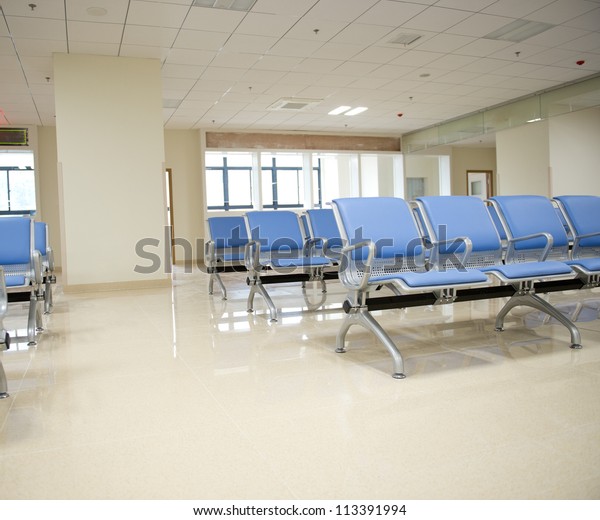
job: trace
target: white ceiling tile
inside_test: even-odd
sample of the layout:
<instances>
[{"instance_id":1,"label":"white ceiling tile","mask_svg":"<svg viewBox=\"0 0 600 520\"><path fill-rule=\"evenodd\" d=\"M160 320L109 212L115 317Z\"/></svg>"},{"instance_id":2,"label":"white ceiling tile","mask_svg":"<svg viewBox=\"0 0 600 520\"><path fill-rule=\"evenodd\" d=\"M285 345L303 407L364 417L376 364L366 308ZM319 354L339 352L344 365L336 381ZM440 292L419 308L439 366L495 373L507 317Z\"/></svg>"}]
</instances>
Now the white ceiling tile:
<instances>
[{"instance_id":1,"label":"white ceiling tile","mask_svg":"<svg viewBox=\"0 0 600 520\"><path fill-rule=\"evenodd\" d=\"M270 70L260 70L253 69L244 71L244 74L239 79L247 83L253 84L260 83L266 83L271 84L275 83L283 78L288 74L284 71Z\"/></svg>"},{"instance_id":2,"label":"white ceiling tile","mask_svg":"<svg viewBox=\"0 0 600 520\"><path fill-rule=\"evenodd\" d=\"M26 17L7 16L6 19L10 34L15 38L25 38L51 40L64 40L66 32L66 27L64 19L63 20Z\"/></svg>"},{"instance_id":3,"label":"white ceiling tile","mask_svg":"<svg viewBox=\"0 0 600 520\"><path fill-rule=\"evenodd\" d=\"M590 2L585 0L555 0L554 2L527 15L527 19L531 20L553 24L559 24L580 16L585 13L593 10L597 6Z\"/></svg>"},{"instance_id":4,"label":"white ceiling tile","mask_svg":"<svg viewBox=\"0 0 600 520\"><path fill-rule=\"evenodd\" d=\"M490 57L514 61L525 60L529 57L546 50L546 47L542 46L537 46L526 44L522 42L517 44L512 44L488 56Z\"/></svg>"},{"instance_id":5,"label":"white ceiling tile","mask_svg":"<svg viewBox=\"0 0 600 520\"><path fill-rule=\"evenodd\" d=\"M458 69L466 70L466 66L478 60L476 57L453 54L448 54L437 59L429 63L428 66L435 69L451 70Z\"/></svg>"},{"instance_id":6,"label":"white ceiling tile","mask_svg":"<svg viewBox=\"0 0 600 520\"><path fill-rule=\"evenodd\" d=\"M0 70L21 70L21 65L19 59L16 55L0 55Z\"/></svg>"},{"instance_id":7,"label":"white ceiling tile","mask_svg":"<svg viewBox=\"0 0 600 520\"><path fill-rule=\"evenodd\" d=\"M382 65L370 73L370 77L377 78L388 79L386 80L396 79L400 78L413 71L416 67L407 65L407 66L388 64L384 64L386 65Z\"/></svg>"},{"instance_id":8,"label":"white ceiling tile","mask_svg":"<svg viewBox=\"0 0 600 520\"><path fill-rule=\"evenodd\" d=\"M441 0L434 2L437 7L451 8L456 9L477 12L494 3L497 0Z\"/></svg>"},{"instance_id":9,"label":"white ceiling tile","mask_svg":"<svg viewBox=\"0 0 600 520\"><path fill-rule=\"evenodd\" d=\"M229 52L242 52L260 54L266 53L276 43L278 39L273 37L263 36L249 35L234 33L227 41L224 47L225 50Z\"/></svg>"},{"instance_id":10,"label":"white ceiling tile","mask_svg":"<svg viewBox=\"0 0 600 520\"><path fill-rule=\"evenodd\" d=\"M519 89L528 92L535 92L557 86L560 82L556 81L522 77L512 77L512 78L502 83L497 84L499 88L504 86L510 88Z\"/></svg>"},{"instance_id":11,"label":"white ceiling tile","mask_svg":"<svg viewBox=\"0 0 600 520\"><path fill-rule=\"evenodd\" d=\"M328 41L345 28L348 24L345 22L324 20L306 16L302 18L286 33L285 37L303 40L324 42Z\"/></svg>"},{"instance_id":12,"label":"white ceiling tile","mask_svg":"<svg viewBox=\"0 0 600 520\"><path fill-rule=\"evenodd\" d=\"M493 15L481 14L475 14L446 30L447 33L477 37L482 37L514 21L514 18L502 17Z\"/></svg>"},{"instance_id":13,"label":"white ceiling tile","mask_svg":"<svg viewBox=\"0 0 600 520\"><path fill-rule=\"evenodd\" d=\"M456 71L449 72L436 79L436 81L447 83L465 84L479 76L479 74L460 70Z\"/></svg>"},{"instance_id":14,"label":"white ceiling tile","mask_svg":"<svg viewBox=\"0 0 600 520\"><path fill-rule=\"evenodd\" d=\"M496 71L499 74L507 76L516 76L518 77L529 73L535 70L540 68L540 65L523 62L514 62L498 68Z\"/></svg>"},{"instance_id":15,"label":"white ceiling tile","mask_svg":"<svg viewBox=\"0 0 600 520\"><path fill-rule=\"evenodd\" d=\"M273 56L266 55L260 58L255 64L255 68L258 70L289 71L294 69L300 62L302 58L295 57Z\"/></svg>"},{"instance_id":16,"label":"white ceiling tile","mask_svg":"<svg viewBox=\"0 0 600 520\"><path fill-rule=\"evenodd\" d=\"M284 73L278 81L283 84L296 84L301 86L306 85L312 85L316 83L321 75L316 74L295 72L290 72L288 73Z\"/></svg>"},{"instance_id":17,"label":"white ceiling tile","mask_svg":"<svg viewBox=\"0 0 600 520\"><path fill-rule=\"evenodd\" d=\"M119 56L128 57L158 59L162 61L167 57L168 50L157 46L130 45L124 44L120 46L119 52Z\"/></svg>"},{"instance_id":18,"label":"white ceiling tile","mask_svg":"<svg viewBox=\"0 0 600 520\"><path fill-rule=\"evenodd\" d=\"M252 12L282 15L301 16L311 9L317 2L317 0L257 0L257 1L252 8Z\"/></svg>"},{"instance_id":19,"label":"white ceiling tile","mask_svg":"<svg viewBox=\"0 0 600 520\"><path fill-rule=\"evenodd\" d=\"M217 67L234 68L248 69L255 65L260 56L255 54L241 53L234 53L223 51L218 52L210 64Z\"/></svg>"},{"instance_id":20,"label":"white ceiling tile","mask_svg":"<svg viewBox=\"0 0 600 520\"><path fill-rule=\"evenodd\" d=\"M564 24L567 26L592 31L597 31L600 26L600 7L588 12L581 16L569 20Z\"/></svg>"},{"instance_id":21,"label":"white ceiling tile","mask_svg":"<svg viewBox=\"0 0 600 520\"><path fill-rule=\"evenodd\" d=\"M15 48L13 44L13 42L10 38L0 37L0 55L14 55L16 56Z\"/></svg>"},{"instance_id":22,"label":"white ceiling tile","mask_svg":"<svg viewBox=\"0 0 600 520\"><path fill-rule=\"evenodd\" d=\"M45 0L37 2L24 1L20 0L2 0L2 9L6 16L23 16L33 18L52 18L65 21L65 4L64 0ZM33 11L29 6L30 3L36 3L36 7Z\"/></svg>"},{"instance_id":23,"label":"white ceiling tile","mask_svg":"<svg viewBox=\"0 0 600 520\"><path fill-rule=\"evenodd\" d=\"M333 71L334 74L339 74L361 76L371 73L374 69L378 68L378 64L368 63L364 62L350 61L346 61Z\"/></svg>"},{"instance_id":24,"label":"white ceiling tile","mask_svg":"<svg viewBox=\"0 0 600 520\"><path fill-rule=\"evenodd\" d=\"M413 3L408 3L386 0L382 0L375 5L361 16L355 20L357 23L382 25L390 27L399 27L428 8L426 5L420 5Z\"/></svg>"},{"instance_id":25,"label":"white ceiling tile","mask_svg":"<svg viewBox=\"0 0 600 520\"><path fill-rule=\"evenodd\" d=\"M70 20L104 23L117 23L124 24L127 17L129 2L124 2L120 0L94 0L92 1L73 1L65 2L67 10L67 15ZM91 14L86 10L90 7L96 7L106 9L106 14L100 16ZM62 11L64 15L64 4ZM47 2L40 2L41 5ZM60 7L56 10L60 11Z\"/></svg>"},{"instance_id":26,"label":"white ceiling tile","mask_svg":"<svg viewBox=\"0 0 600 520\"><path fill-rule=\"evenodd\" d=\"M123 43L127 45L143 45L165 47L170 48L173 44L177 35L178 30L174 28L170 28L146 26L134 25L129 24L125 26L123 37Z\"/></svg>"},{"instance_id":27,"label":"white ceiling tile","mask_svg":"<svg viewBox=\"0 0 600 520\"><path fill-rule=\"evenodd\" d=\"M172 48L170 49L166 58L167 63L197 65L207 65L218 58L219 54L215 58L215 53L211 51Z\"/></svg>"},{"instance_id":28,"label":"white ceiling tile","mask_svg":"<svg viewBox=\"0 0 600 520\"><path fill-rule=\"evenodd\" d=\"M565 60L572 59L573 64L577 60L574 58L578 55L577 51L555 48L553 49L549 49L523 59L528 63L543 65L552 65Z\"/></svg>"},{"instance_id":29,"label":"white ceiling tile","mask_svg":"<svg viewBox=\"0 0 600 520\"><path fill-rule=\"evenodd\" d=\"M440 52L452 52L475 41L475 38L468 36L464 36L445 33L441 33L428 40L421 44L417 41L416 43L416 47L419 51Z\"/></svg>"},{"instance_id":30,"label":"white ceiling tile","mask_svg":"<svg viewBox=\"0 0 600 520\"><path fill-rule=\"evenodd\" d=\"M272 55L286 56L307 57L311 56L314 52L322 46L323 42L319 41L302 40L284 37L279 40L269 49L268 53Z\"/></svg>"},{"instance_id":31,"label":"white ceiling tile","mask_svg":"<svg viewBox=\"0 0 600 520\"><path fill-rule=\"evenodd\" d=\"M370 25L358 23L352 23L345 28L330 40L334 43L368 45L374 44L391 33L393 29L389 26L375 25Z\"/></svg>"},{"instance_id":32,"label":"white ceiling tile","mask_svg":"<svg viewBox=\"0 0 600 520\"><path fill-rule=\"evenodd\" d=\"M402 47L398 48L394 48L387 46L377 46L373 45L368 47L364 50L353 57L354 61L363 61L371 63L379 63L383 64L395 59L407 51Z\"/></svg>"},{"instance_id":33,"label":"white ceiling tile","mask_svg":"<svg viewBox=\"0 0 600 520\"><path fill-rule=\"evenodd\" d=\"M209 31L202 31L182 29L177 35L176 39L173 44L174 48L204 50L217 51L221 49L230 36L229 33Z\"/></svg>"},{"instance_id":34,"label":"white ceiling tile","mask_svg":"<svg viewBox=\"0 0 600 520\"><path fill-rule=\"evenodd\" d=\"M554 27L540 34L528 39L526 43L533 45L540 45L550 47L556 47L560 45L587 35L588 31L571 27L566 27L561 26L557 27Z\"/></svg>"},{"instance_id":35,"label":"white ceiling tile","mask_svg":"<svg viewBox=\"0 0 600 520\"><path fill-rule=\"evenodd\" d=\"M206 69L206 67L202 66L185 65L171 64L164 64L161 70L161 76L164 78L175 78L198 79L203 73Z\"/></svg>"},{"instance_id":36,"label":"white ceiling tile","mask_svg":"<svg viewBox=\"0 0 600 520\"><path fill-rule=\"evenodd\" d=\"M497 70L502 67L506 66L509 63L505 60L502 60L490 58L481 58L474 62L464 66L460 69L470 72L477 72L482 74L492 72Z\"/></svg>"},{"instance_id":37,"label":"white ceiling tile","mask_svg":"<svg viewBox=\"0 0 600 520\"><path fill-rule=\"evenodd\" d=\"M245 71L243 69L235 68L226 68L209 65L204 71L202 75L203 79L215 80L234 81L241 79L244 75Z\"/></svg>"},{"instance_id":38,"label":"white ceiling tile","mask_svg":"<svg viewBox=\"0 0 600 520\"><path fill-rule=\"evenodd\" d=\"M69 54L90 54L94 55L119 56L119 44L115 43L87 42L70 42L69 47Z\"/></svg>"},{"instance_id":39,"label":"white ceiling tile","mask_svg":"<svg viewBox=\"0 0 600 520\"><path fill-rule=\"evenodd\" d=\"M512 43L507 41L483 39L478 39L461 47L457 52L464 55L484 57L491 55L512 45Z\"/></svg>"},{"instance_id":40,"label":"white ceiling tile","mask_svg":"<svg viewBox=\"0 0 600 520\"><path fill-rule=\"evenodd\" d=\"M443 53L429 52L418 50L412 50L403 54L396 59L391 61L390 64L397 65L419 67L426 65L437 59L445 55Z\"/></svg>"},{"instance_id":41,"label":"white ceiling tile","mask_svg":"<svg viewBox=\"0 0 600 520\"><path fill-rule=\"evenodd\" d=\"M481 11L485 13L516 18L527 18L529 14L555 1L556 0L529 0L525 1L521 0L499 0Z\"/></svg>"},{"instance_id":42,"label":"white ceiling tile","mask_svg":"<svg viewBox=\"0 0 600 520\"><path fill-rule=\"evenodd\" d=\"M69 21L68 26L69 43L80 42L114 44L120 44L123 31L123 26L116 24L96 23L73 21Z\"/></svg>"},{"instance_id":43,"label":"white ceiling tile","mask_svg":"<svg viewBox=\"0 0 600 520\"><path fill-rule=\"evenodd\" d=\"M189 7L181 5L170 5L159 3L135 0L131 0L127 16L127 23L138 25L147 25L161 27L172 27L179 28L182 24L188 12Z\"/></svg>"},{"instance_id":44,"label":"white ceiling tile","mask_svg":"<svg viewBox=\"0 0 600 520\"><path fill-rule=\"evenodd\" d=\"M182 27L186 29L201 30L232 33L244 17L245 13L238 11L198 7L192 7L186 17Z\"/></svg>"},{"instance_id":45,"label":"white ceiling tile","mask_svg":"<svg viewBox=\"0 0 600 520\"><path fill-rule=\"evenodd\" d=\"M352 88L366 89L370 88L374 89L378 89L382 88L390 82L390 78L378 78L370 76L366 77L360 78L352 82L349 86Z\"/></svg>"},{"instance_id":46,"label":"white ceiling tile","mask_svg":"<svg viewBox=\"0 0 600 520\"><path fill-rule=\"evenodd\" d=\"M346 0L320 0L310 11L308 15L315 19L326 20L345 21L347 22L354 21L375 4L378 4L378 0L362 0L359 2L349 2Z\"/></svg>"},{"instance_id":47,"label":"white ceiling tile","mask_svg":"<svg viewBox=\"0 0 600 520\"><path fill-rule=\"evenodd\" d=\"M303 60L296 66L295 71L299 72L328 73L332 71L340 65L344 61L340 60L323 59L313 58L308 58Z\"/></svg>"},{"instance_id":48,"label":"white ceiling tile","mask_svg":"<svg viewBox=\"0 0 600 520\"><path fill-rule=\"evenodd\" d=\"M350 59L361 51L362 47L358 45L346 44L326 43L311 55L313 58L346 60Z\"/></svg>"},{"instance_id":49,"label":"white ceiling tile","mask_svg":"<svg viewBox=\"0 0 600 520\"><path fill-rule=\"evenodd\" d=\"M440 32L444 31L457 24L469 17L472 13L456 10L434 7L429 7L424 11L415 16L401 26L411 29Z\"/></svg>"},{"instance_id":50,"label":"white ceiling tile","mask_svg":"<svg viewBox=\"0 0 600 520\"><path fill-rule=\"evenodd\" d=\"M249 12L237 27L235 31L236 34L255 35L270 37L282 37L294 24L296 19L289 16L284 16Z\"/></svg>"},{"instance_id":51,"label":"white ceiling tile","mask_svg":"<svg viewBox=\"0 0 600 520\"><path fill-rule=\"evenodd\" d=\"M541 79L555 80L561 82L565 81L572 76L572 69L555 66L545 66L536 69L527 73L523 74L523 77Z\"/></svg>"},{"instance_id":52,"label":"white ceiling tile","mask_svg":"<svg viewBox=\"0 0 600 520\"><path fill-rule=\"evenodd\" d=\"M600 49L600 33L596 32L589 34L586 36L567 42L561 46L565 49L579 51L598 52Z\"/></svg>"}]
</instances>

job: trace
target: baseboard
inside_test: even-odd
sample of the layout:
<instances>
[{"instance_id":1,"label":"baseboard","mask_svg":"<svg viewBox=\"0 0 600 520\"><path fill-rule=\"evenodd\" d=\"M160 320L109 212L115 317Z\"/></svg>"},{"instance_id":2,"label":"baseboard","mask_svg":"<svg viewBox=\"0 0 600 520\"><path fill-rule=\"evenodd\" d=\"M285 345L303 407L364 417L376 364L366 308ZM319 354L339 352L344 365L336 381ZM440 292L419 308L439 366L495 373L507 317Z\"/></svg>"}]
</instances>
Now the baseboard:
<instances>
[{"instance_id":1,"label":"baseboard","mask_svg":"<svg viewBox=\"0 0 600 520\"><path fill-rule=\"evenodd\" d=\"M164 288L171 287L171 278L170 278L120 282L114 282L87 284L79 284L63 285L63 293L84 293L93 292L116 291L126 290L145 289Z\"/></svg>"}]
</instances>

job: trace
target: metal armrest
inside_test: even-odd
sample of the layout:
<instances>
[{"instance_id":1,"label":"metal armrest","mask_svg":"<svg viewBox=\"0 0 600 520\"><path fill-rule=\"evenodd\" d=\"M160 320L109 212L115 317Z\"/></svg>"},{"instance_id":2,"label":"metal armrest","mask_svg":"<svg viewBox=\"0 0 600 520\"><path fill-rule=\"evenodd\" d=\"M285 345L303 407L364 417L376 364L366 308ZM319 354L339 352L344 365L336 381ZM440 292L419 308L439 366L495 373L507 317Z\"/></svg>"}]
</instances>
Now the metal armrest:
<instances>
[{"instance_id":1,"label":"metal armrest","mask_svg":"<svg viewBox=\"0 0 600 520\"><path fill-rule=\"evenodd\" d=\"M514 237L508 240L508 245L509 251L511 254L514 250L514 244L517 242L529 240L535 238L542 237L546 237L546 245L540 257L540 261L544 261L547 257L553 245L553 238L551 234L546 232L539 232L541 233L536 233L519 237ZM510 255L506 255L509 257L510 259Z\"/></svg>"},{"instance_id":2,"label":"metal armrest","mask_svg":"<svg viewBox=\"0 0 600 520\"><path fill-rule=\"evenodd\" d=\"M42 267L41 256L40 252L35 249L32 253L32 261L33 275L35 283L38 287L43 283Z\"/></svg>"},{"instance_id":3,"label":"metal armrest","mask_svg":"<svg viewBox=\"0 0 600 520\"><path fill-rule=\"evenodd\" d=\"M465 244L465 250L462 256L458 261L460 266L464 266L471 254L472 250L472 242L470 238L465 236L462 236L444 240L432 242L432 246L433 248L432 252L433 262L434 266L439 260L440 253L439 251L440 245L447 244L452 244L457 242L461 242Z\"/></svg>"},{"instance_id":4,"label":"metal armrest","mask_svg":"<svg viewBox=\"0 0 600 520\"><path fill-rule=\"evenodd\" d=\"M215 248L215 243L212 239L205 244L205 257L208 261L208 267L214 267L215 261L216 263Z\"/></svg>"},{"instance_id":5,"label":"metal armrest","mask_svg":"<svg viewBox=\"0 0 600 520\"><path fill-rule=\"evenodd\" d=\"M345 246L342 248L341 252L345 261L340 267L340 273L343 273L352 260L350 257L351 252L359 248L368 247L369 251L367 259L363 264L364 266L364 270L360 285L358 286L358 290L364 290L368 285L372 265L375 254L375 243L369 240Z\"/></svg>"},{"instance_id":6,"label":"metal armrest","mask_svg":"<svg viewBox=\"0 0 600 520\"><path fill-rule=\"evenodd\" d=\"M48 270L51 274L53 273L55 268L54 259L54 252L52 248L53 247L47 247L46 255L48 266Z\"/></svg>"},{"instance_id":7,"label":"metal armrest","mask_svg":"<svg viewBox=\"0 0 600 520\"><path fill-rule=\"evenodd\" d=\"M304 243L303 246L302 252L304 257L309 257L313 256L312 252L317 243L323 239L317 238L307 238Z\"/></svg>"},{"instance_id":8,"label":"metal armrest","mask_svg":"<svg viewBox=\"0 0 600 520\"><path fill-rule=\"evenodd\" d=\"M252 240L245 244L244 251L244 264L247 270L256 272L260 270L261 266L260 261L260 244L257 240Z\"/></svg>"}]
</instances>

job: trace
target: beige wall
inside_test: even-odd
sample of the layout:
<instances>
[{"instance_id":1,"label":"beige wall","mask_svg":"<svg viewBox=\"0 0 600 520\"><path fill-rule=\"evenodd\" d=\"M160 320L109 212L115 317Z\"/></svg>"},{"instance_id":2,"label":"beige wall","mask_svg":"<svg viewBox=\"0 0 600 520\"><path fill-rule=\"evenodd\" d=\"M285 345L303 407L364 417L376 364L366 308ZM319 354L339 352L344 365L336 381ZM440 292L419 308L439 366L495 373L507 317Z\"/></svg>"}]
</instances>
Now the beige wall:
<instances>
[{"instance_id":1,"label":"beige wall","mask_svg":"<svg viewBox=\"0 0 600 520\"><path fill-rule=\"evenodd\" d=\"M165 130L165 167L172 169L174 230L176 238L186 241L191 244L194 257L188 260L194 261L202 256L202 251L197 251L197 240L205 238L204 213L204 196L202 178L202 156L200 134L200 130ZM177 264L186 259L183 250L177 247L175 252Z\"/></svg>"},{"instance_id":2,"label":"beige wall","mask_svg":"<svg viewBox=\"0 0 600 520\"><path fill-rule=\"evenodd\" d=\"M535 122L496 133L497 173L497 195L532 194L546 196L550 196L548 121Z\"/></svg>"},{"instance_id":3,"label":"beige wall","mask_svg":"<svg viewBox=\"0 0 600 520\"><path fill-rule=\"evenodd\" d=\"M58 269L62 266L59 201L57 167L56 127L37 127L37 134L38 138L37 145L37 158L36 171L38 176L39 202L38 220L42 220L48 224L49 236L49 242L54 251L55 265Z\"/></svg>"},{"instance_id":4,"label":"beige wall","mask_svg":"<svg viewBox=\"0 0 600 520\"><path fill-rule=\"evenodd\" d=\"M595 108L554 117L549 120L549 129L551 180L551 194L554 196L570 194L587 194L600 195L600 108Z\"/></svg>"},{"instance_id":5,"label":"beige wall","mask_svg":"<svg viewBox=\"0 0 600 520\"><path fill-rule=\"evenodd\" d=\"M451 189L453 195L467 195L467 170L491 170L493 173L493 192L496 193L496 148L491 148L452 147L451 158L451 181L452 185Z\"/></svg>"},{"instance_id":6,"label":"beige wall","mask_svg":"<svg viewBox=\"0 0 600 520\"><path fill-rule=\"evenodd\" d=\"M67 290L82 290L86 286L149 285L153 282L167 282L163 248L152 248L153 259L158 259L158 264L152 272L140 272L137 266L150 267L157 262L140 257L138 246L141 241L163 239L166 220L164 169L164 140L160 62L156 60L98 56L54 54L54 69L59 199L63 201L61 209L63 281Z\"/></svg>"}]
</instances>

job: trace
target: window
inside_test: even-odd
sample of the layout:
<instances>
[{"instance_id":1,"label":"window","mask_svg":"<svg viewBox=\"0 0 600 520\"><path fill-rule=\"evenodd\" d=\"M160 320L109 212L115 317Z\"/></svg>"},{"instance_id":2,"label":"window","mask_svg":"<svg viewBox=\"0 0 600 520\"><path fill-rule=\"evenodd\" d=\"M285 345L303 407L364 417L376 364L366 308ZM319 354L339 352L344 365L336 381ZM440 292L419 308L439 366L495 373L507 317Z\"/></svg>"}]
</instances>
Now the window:
<instances>
[{"instance_id":1,"label":"window","mask_svg":"<svg viewBox=\"0 0 600 520\"><path fill-rule=\"evenodd\" d=\"M263 207L276 209L281 208L299 208L303 207L304 197L304 187L303 158L301 154L277 154L261 153L261 182L263 202Z\"/></svg>"},{"instance_id":2,"label":"window","mask_svg":"<svg viewBox=\"0 0 600 520\"><path fill-rule=\"evenodd\" d=\"M245 153L233 153L207 152L205 156L207 207L210 210L253 209L252 198L252 155Z\"/></svg>"},{"instance_id":3,"label":"window","mask_svg":"<svg viewBox=\"0 0 600 520\"><path fill-rule=\"evenodd\" d=\"M35 177L33 152L29 151L0 151L0 211L8 213L19 213L36 210Z\"/></svg>"}]
</instances>

